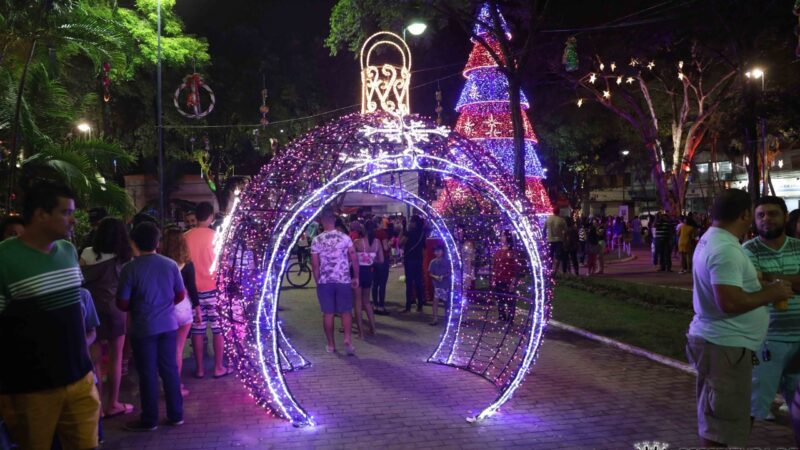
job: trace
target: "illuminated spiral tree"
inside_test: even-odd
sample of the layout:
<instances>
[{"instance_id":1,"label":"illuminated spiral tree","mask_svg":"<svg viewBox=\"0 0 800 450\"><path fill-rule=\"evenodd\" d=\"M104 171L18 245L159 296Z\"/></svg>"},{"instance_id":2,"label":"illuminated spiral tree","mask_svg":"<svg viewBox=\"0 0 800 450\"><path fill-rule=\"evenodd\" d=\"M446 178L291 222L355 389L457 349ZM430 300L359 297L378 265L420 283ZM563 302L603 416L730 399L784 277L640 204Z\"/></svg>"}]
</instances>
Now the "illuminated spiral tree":
<instances>
[{"instance_id":1,"label":"illuminated spiral tree","mask_svg":"<svg viewBox=\"0 0 800 450\"><path fill-rule=\"evenodd\" d=\"M473 39L474 45L463 73L466 81L455 109L460 113L454 130L482 145L498 160L505 175L513 178L514 156L514 144L508 81L505 75L501 73L496 62L482 44ZM526 196L533 202L537 214L550 214L552 210L549 198L541 183L544 172L537 155L538 138L525 111L530 108L530 103L525 94L520 92L525 141ZM503 54L495 37L480 24L492 22L489 4L484 4L479 12L473 34L480 36L493 50L497 56ZM446 189L438 199L437 206L440 210L454 208L459 209L463 207L465 202L472 202L468 189ZM506 34L510 37L510 32L507 24L501 14L501 23ZM454 193L463 192L463 196L453 196ZM451 185L458 182L451 180L446 180Z\"/></svg>"}]
</instances>

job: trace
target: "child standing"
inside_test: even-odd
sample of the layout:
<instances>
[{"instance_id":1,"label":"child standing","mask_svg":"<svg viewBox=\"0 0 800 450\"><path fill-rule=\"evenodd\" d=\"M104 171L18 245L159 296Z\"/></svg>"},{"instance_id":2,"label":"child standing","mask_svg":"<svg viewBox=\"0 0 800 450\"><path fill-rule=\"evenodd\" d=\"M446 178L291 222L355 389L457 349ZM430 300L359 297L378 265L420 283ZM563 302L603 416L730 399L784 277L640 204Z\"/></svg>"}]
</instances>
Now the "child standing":
<instances>
[{"instance_id":1,"label":"child standing","mask_svg":"<svg viewBox=\"0 0 800 450\"><path fill-rule=\"evenodd\" d=\"M433 282L434 292L434 299L432 307L433 318L429 325L437 325L438 321L437 313L439 301L444 302L445 312L445 318L449 310L451 280L450 279L451 273L450 264L445 255L443 246L438 243L434 249L434 254L435 258L430 262L428 270Z\"/></svg>"},{"instance_id":2,"label":"child standing","mask_svg":"<svg viewBox=\"0 0 800 450\"><path fill-rule=\"evenodd\" d=\"M140 255L123 267L117 293L117 306L124 311L130 311L131 323L130 335L139 382L142 412L140 420L125 424L125 429L132 431L154 431L158 424L158 376L162 378L167 408L167 424L173 426L183 425L183 401L176 359L176 337L178 326L174 313L174 305L180 303L185 295L185 287L176 262L156 253L161 233L154 223L144 222L136 226L130 236Z\"/></svg>"}]
</instances>

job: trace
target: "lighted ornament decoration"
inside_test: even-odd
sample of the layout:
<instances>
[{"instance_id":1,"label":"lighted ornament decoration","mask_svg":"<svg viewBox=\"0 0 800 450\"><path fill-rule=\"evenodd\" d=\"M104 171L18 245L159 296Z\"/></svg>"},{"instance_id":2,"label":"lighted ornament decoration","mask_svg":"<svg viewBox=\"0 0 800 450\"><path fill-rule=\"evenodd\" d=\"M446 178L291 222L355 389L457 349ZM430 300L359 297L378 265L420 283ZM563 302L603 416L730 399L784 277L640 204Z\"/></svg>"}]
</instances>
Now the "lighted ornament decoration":
<instances>
[{"instance_id":1,"label":"lighted ornament decoration","mask_svg":"<svg viewBox=\"0 0 800 450\"><path fill-rule=\"evenodd\" d=\"M505 175L513 177L514 159L515 151L508 79L498 68L497 61L482 43L474 39L474 45L463 72L466 82L455 108L460 114L456 122L455 130L487 148L500 163ZM538 138L526 113L530 106L530 102L524 92L520 91L520 98L524 133L526 186L529 199L533 201L537 214L548 215L553 211L547 195L540 195L545 191L540 180L545 176L537 155ZM500 60L504 62L498 41L485 25L495 23L489 4L485 2L479 11L474 31L493 51ZM498 9L497 15L507 36L511 36L506 22Z\"/></svg>"},{"instance_id":2,"label":"lighted ornament decoration","mask_svg":"<svg viewBox=\"0 0 800 450\"><path fill-rule=\"evenodd\" d=\"M182 84L176 90L173 97L174 105L179 114L187 118L194 119L201 119L205 117L213 111L215 104L215 96L213 90L203 80L201 75L196 72L185 77ZM185 91L185 109L180 106L180 99Z\"/></svg>"},{"instance_id":3,"label":"lighted ornament decoration","mask_svg":"<svg viewBox=\"0 0 800 450\"><path fill-rule=\"evenodd\" d=\"M101 81L103 89L103 100L106 104L111 100L110 88L110 82L111 82L109 74L110 74L111 67L110 63L104 62L102 65L102 71L103 73L101 77Z\"/></svg>"},{"instance_id":4,"label":"lighted ornament decoration","mask_svg":"<svg viewBox=\"0 0 800 450\"><path fill-rule=\"evenodd\" d=\"M562 57L562 63L564 66L566 72L573 72L579 70L579 59L577 51L577 38L574 36L570 36L565 43L565 48Z\"/></svg>"},{"instance_id":5,"label":"lighted ornament decoration","mask_svg":"<svg viewBox=\"0 0 800 450\"><path fill-rule=\"evenodd\" d=\"M343 193L354 191L383 195L405 203L429 219L437 235L444 240L451 268L450 307L444 330L428 361L458 368L481 375L500 389L497 398L471 419L476 421L492 415L513 395L533 365L549 315L550 283L539 248L542 239L531 202L517 191L492 152L454 131L408 113L408 78L391 87L398 74L410 73L410 54L400 36L382 32L377 38L390 48L399 49L404 61L393 69L362 67L364 113L344 116L312 130L293 141L269 162L235 200L234 208L219 234L217 267L221 314L226 340L226 352L236 368L236 372L258 404L298 426L313 426L316 420L300 405L287 386L285 374L312 365L293 347L278 317L278 306L284 275L297 240L313 219ZM498 248L498 234L511 231L517 238L515 247L506 251L519 266L520 292L473 291L464 286L465 267L474 268L474 248L490 252ZM474 214L457 216L442 214L430 203L402 187L381 182L409 171L444 177L458 184L452 195L470 195L482 209ZM512 307L513 314L500 321L496 314L500 304Z\"/></svg>"},{"instance_id":6,"label":"lighted ornament decoration","mask_svg":"<svg viewBox=\"0 0 800 450\"><path fill-rule=\"evenodd\" d=\"M386 32L379 32L368 38L362 46L360 55L362 90L362 114L381 110L396 114L406 114L410 112L409 86L411 74L411 55L409 47L401 38L398 43L394 33ZM379 65L373 64L373 60L376 56L375 49L385 47L401 55L401 66L385 63Z\"/></svg>"},{"instance_id":7,"label":"lighted ornament decoration","mask_svg":"<svg viewBox=\"0 0 800 450\"><path fill-rule=\"evenodd\" d=\"M267 115L269 112L269 107L266 103L267 95L268 97L268 92L266 88L262 88L261 95L262 103L259 109L261 116L260 123L264 128L269 124L269 120L267 119Z\"/></svg>"}]
</instances>

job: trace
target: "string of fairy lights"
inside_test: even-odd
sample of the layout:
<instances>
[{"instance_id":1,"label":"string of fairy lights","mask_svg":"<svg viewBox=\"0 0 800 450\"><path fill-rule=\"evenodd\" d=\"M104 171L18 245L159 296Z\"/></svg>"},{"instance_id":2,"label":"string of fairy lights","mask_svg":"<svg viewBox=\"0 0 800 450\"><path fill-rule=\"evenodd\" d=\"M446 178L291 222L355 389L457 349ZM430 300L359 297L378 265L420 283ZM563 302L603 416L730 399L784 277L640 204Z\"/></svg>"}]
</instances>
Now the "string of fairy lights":
<instances>
[{"instance_id":1,"label":"string of fairy lights","mask_svg":"<svg viewBox=\"0 0 800 450\"><path fill-rule=\"evenodd\" d=\"M293 141L270 161L241 193L225 229L218 263L227 351L242 381L258 404L297 425L315 425L315 418L300 405L287 386L284 373L311 364L290 344L277 314L283 275L291 257L291 251L303 229L328 205L346 192L363 190L389 196L410 204L429 218L436 235L444 240L453 272L450 311L440 340L429 361L458 367L482 375L501 389L497 398L473 418L480 419L490 416L511 397L533 365L549 315L550 283L539 247L541 239L536 217L542 207L518 193L497 148L467 137L419 117L408 115L402 101L390 100L399 88L400 99L406 98L411 77L392 77L388 69L382 73L402 84L391 83L380 77L381 72L362 67L362 78L373 84L363 91L362 113L350 114L313 129ZM379 181L408 172L427 173L444 180L439 199L432 201L410 193L401 185L385 185ZM503 266L516 267L514 289L495 290L492 254L509 255ZM458 202L461 206L473 201L486 209L471 213L450 208L438 209L439 200L453 198L467 192ZM498 304L514 304L512 319L497 317ZM402 51L406 44L397 36L387 32L380 36ZM498 101L495 129L505 133L502 105ZM510 233L518 239L502 248L499 238ZM463 105L476 110L475 120L486 121L477 105ZM401 67L403 73L410 73L410 55ZM529 123L526 141L537 142ZM509 137L498 135L489 140L497 143ZM477 273L487 274L476 285Z\"/></svg>"},{"instance_id":2,"label":"string of fairy lights","mask_svg":"<svg viewBox=\"0 0 800 450\"><path fill-rule=\"evenodd\" d=\"M292 147L311 149L312 142L329 142L333 144L328 150L353 152L357 156L365 138L383 157L372 163L359 160L359 166L352 167L346 162L325 172L328 183L319 182L309 188L310 196L306 198L289 177L281 177L281 183L276 183L272 171L263 172L242 195L241 203L234 214L224 247L220 270L225 309L247 311L256 315L255 328L246 320L231 321L225 332L230 341L229 350L236 351L237 370L259 403L279 415L300 424L312 424L314 419L297 405L286 387L279 368L281 353L297 353L290 349L283 349L284 342L278 340L281 328L279 322L270 323L280 291L281 268L285 266L299 231L334 197L389 172L413 170L423 167L432 172L439 171L480 186L476 191L491 199L503 219L492 219L496 229L514 229L519 236L529 236L527 248L523 241L527 272L531 273L531 290L541 293L534 298L520 297L530 304L525 314L518 315L518 322L511 324L498 320L485 305L471 305L476 296L468 294L458 298L454 289L454 307L442 340L454 344L440 347L430 360L484 373L498 386L510 387L517 376L527 371L526 358L529 354L522 350L543 331L543 321L528 319L531 314L543 317L545 294L540 262L527 260L530 254L538 255L536 227L529 220L530 214L514 204L524 205L523 201L512 201L514 189L510 183L489 182L486 176L467 169L465 165L476 166L486 173L486 166L497 166L485 150L456 135L438 137L418 144L424 150L418 159L419 167L404 155L405 143L386 140L372 142L358 130L381 125L380 116L374 113L369 115L355 114L314 131ZM497 230L471 242L488 255L497 245ZM501 360L478 362L486 353L486 347L499 340L504 342L503 347L489 347ZM460 224L470 227L469 220L476 226L487 216L471 216L466 224L463 217L458 218ZM453 149L463 156L456 159L465 166L456 165L436 155L452 157ZM281 227L275 238L265 242L272 224ZM487 371L487 365L513 368L495 373ZM523 325L534 321L539 325L533 335ZM297 164L297 159L287 158L276 163ZM300 172L320 174L317 166ZM297 205L282 211L281 202ZM252 283L264 282L261 294ZM334 144L346 141L347 149ZM351 182L342 183L340 177L344 175ZM257 261L263 247L264 260ZM484 317L483 322L475 322L474 317ZM474 163L487 159L491 164ZM341 158L330 158L340 163Z\"/></svg>"}]
</instances>

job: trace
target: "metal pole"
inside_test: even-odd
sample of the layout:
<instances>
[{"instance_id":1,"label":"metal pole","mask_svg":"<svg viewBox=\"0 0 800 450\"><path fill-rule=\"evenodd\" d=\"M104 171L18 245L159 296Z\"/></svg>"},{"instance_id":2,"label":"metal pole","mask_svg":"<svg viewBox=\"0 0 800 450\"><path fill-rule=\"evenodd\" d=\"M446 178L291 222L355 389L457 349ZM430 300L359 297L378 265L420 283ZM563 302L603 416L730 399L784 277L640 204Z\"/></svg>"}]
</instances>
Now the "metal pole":
<instances>
[{"instance_id":1,"label":"metal pole","mask_svg":"<svg viewBox=\"0 0 800 450\"><path fill-rule=\"evenodd\" d=\"M164 171L163 121L162 102L162 72L161 49L161 34L162 30L161 17L161 0L157 0L157 89L156 93L157 113L158 154L159 176L159 219L163 228L166 219L165 202Z\"/></svg>"}]
</instances>

